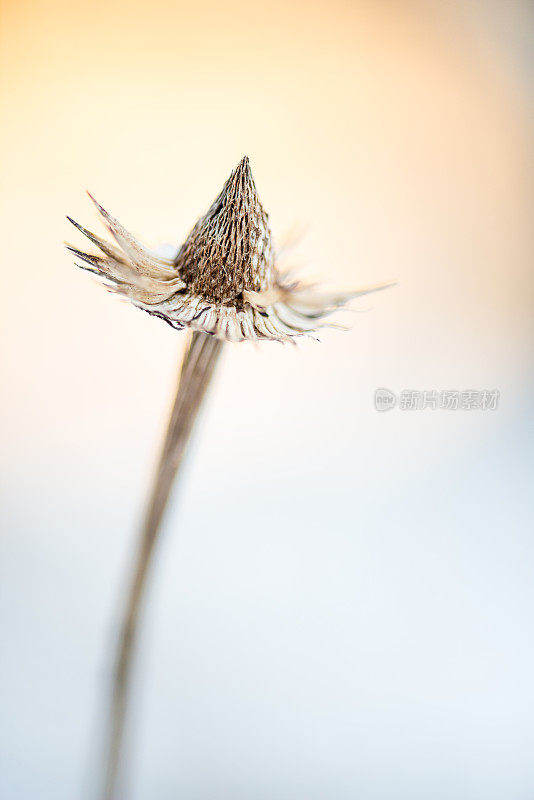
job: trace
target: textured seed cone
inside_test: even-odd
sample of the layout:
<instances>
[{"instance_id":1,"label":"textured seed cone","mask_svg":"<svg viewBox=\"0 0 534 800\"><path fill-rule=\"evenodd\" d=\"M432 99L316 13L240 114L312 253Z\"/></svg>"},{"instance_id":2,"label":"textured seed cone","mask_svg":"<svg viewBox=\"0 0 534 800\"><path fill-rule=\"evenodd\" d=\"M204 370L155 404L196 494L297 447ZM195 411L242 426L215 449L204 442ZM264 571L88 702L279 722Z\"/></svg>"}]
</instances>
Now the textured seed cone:
<instances>
[{"instance_id":1,"label":"textured seed cone","mask_svg":"<svg viewBox=\"0 0 534 800\"><path fill-rule=\"evenodd\" d=\"M68 218L100 251L102 255L87 254L69 246L69 250L88 265L81 267L95 273L110 289L128 298L134 305L164 320L176 329L190 328L208 333L229 341L258 340L294 341L297 337L311 334L321 326L322 319L354 297L384 288L387 284L344 293L323 292L298 284L289 284L276 268L275 257L267 215L259 201L248 158L244 157L228 178L221 192L205 215L199 219L174 259L166 258L144 247L92 198L118 246L109 244Z\"/></svg>"},{"instance_id":2,"label":"textured seed cone","mask_svg":"<svg viewBox=\"0 0 534 800\"><path fill-rule=\"evenodd\" d=\"M178 254L176 267L184 280L195 294L217 304L243 305L243 290L259 292L274 282L274 256L267 216L259 200L248 160L246 156L230 175L221 192L207 213L198 221Z\"/></svg>"}]
</instances>

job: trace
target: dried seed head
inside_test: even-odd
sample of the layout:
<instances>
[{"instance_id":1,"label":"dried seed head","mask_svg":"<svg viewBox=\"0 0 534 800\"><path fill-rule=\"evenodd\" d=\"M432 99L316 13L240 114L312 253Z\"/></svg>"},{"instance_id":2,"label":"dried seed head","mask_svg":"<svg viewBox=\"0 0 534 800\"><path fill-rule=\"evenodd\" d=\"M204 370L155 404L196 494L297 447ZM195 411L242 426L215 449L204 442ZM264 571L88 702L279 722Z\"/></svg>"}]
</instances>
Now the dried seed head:
<instances>
[{"instance_id":1,"label":"dried seed head","mask_svg":"<svg viewBox=\"0 0 534 800\"><path fill-rule=\"evenodd\" d=\"M180 250L176 262L177 270L192 292L212 303L225 304L243 307L243 290L259 292L271 285L274 278L274 256L267 216L259 200L249 164L249 159L245 156L231 174L219 195L207 213L198 221Z\"/></svg>"},{"instance_id":2,"label":"dried seed head","mask_svg":"<svg viewBox=\"0 0 534 800\"><path fill-rule=\"evenodd\" d=\"M176 329L189 328L203 331L229 341L258 340L294 341L296 337L309 334L323 326L321 319L354 297L383 288L388 284L346 293L327 293L294 283L289 285L277 269L267 215L259 201L248 158L245 156L231 174L219 195L205 215L199 219L173 261L143 246L91 197L119 247L109 244L68 218L104 255L87 254L69 246L69 250L89 265L82 267L96 274L111 289L127 297L135 306L163 319Z\"/></svg>"}]
</instances>

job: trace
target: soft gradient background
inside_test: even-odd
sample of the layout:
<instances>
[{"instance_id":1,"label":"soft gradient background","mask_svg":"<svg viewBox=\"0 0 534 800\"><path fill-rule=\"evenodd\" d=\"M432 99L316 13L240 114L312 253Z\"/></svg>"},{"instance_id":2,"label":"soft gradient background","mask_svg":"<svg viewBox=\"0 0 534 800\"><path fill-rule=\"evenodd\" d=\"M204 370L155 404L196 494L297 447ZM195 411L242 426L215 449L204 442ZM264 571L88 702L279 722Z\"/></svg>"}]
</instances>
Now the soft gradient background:
<instances>
[{"instance_id":1,"label":"soft gradient background","mask_svg":"<svg viewBox=\"0 0 534 800\"><path fill-rule=\"evenodd\" d=\"M134 545L138 517L185 337L110 296L73 265L61 240L80 241L63 215L97 226L86 187L146 243L180 242L243 154L250 155L257 185L279 239L296 222L307 229L294 258L310 275L344 287L397 278L399 286L360 304L350 333L328 333L321 345L229 347L205 408L180 488L166 518L143 636L130 800L530 800L534 796L533 491L531 158L533 5L525 0L244 2L152 3L6 0L2 13L1 97L2 559L0 794L4 800L73 800L91 796L102 698L108 679L119 598ZM501 389L501 407L495 412L375 412L372 394L377 386L401 389Z\"/></svg>"}]
</instances>

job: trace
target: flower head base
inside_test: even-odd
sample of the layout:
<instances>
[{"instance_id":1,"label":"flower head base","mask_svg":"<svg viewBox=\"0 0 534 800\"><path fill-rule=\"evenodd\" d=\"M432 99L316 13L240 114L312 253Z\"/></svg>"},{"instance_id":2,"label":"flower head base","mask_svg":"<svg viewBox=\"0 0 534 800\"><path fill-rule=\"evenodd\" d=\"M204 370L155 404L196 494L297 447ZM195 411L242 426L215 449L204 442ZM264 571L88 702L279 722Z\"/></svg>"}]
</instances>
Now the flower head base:
<instances>
[{"instance_id":1,"label":"flower head base","mask_svg":"<svg viewBox=\"0 0 534 800\"><path fill-rule=\"evenodd\" d=\"M143 246L91 197L118 246L106 242L68 218L100 251L101 255L87 254L69 246L69 250L90 266L81 267L94 273L112 290L128 298L134 305L164 320L176 329L191 328L230 341L256 340L294 341L297 337L311 334L323 325L322 319L354 297L384 288L387 284L345 293L326 293L295 283L290 284L277 269L267 214L259 201L248 158L244 157L228 178L221 192L208 211L196 224L174 259L166 258Z\"/></svg>"}]
</instances>

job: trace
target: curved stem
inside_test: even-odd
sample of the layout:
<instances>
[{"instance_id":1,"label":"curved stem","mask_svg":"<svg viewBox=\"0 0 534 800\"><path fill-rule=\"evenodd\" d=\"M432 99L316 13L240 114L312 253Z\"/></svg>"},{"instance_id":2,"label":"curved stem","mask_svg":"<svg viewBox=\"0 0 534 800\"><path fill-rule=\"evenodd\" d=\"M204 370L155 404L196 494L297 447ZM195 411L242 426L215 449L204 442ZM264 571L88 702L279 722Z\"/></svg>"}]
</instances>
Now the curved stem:
<instances>
[{"instance_id":1,"label":"curved stem","mask_svg":"<svg viewBox=\"0 0 534 800\"><path fill-rule=\"evenodd\" d=\"M116 663L109 706L103 779L102 800L118 800L120 769L123 755L125 726L130 696L134 657L148 574L164 512L176 474L182 462L195 421L223 343L203 333L193 332L183 360L175 399L147 507L142 528L130 586L127 596L117 647Z\"/></svg>"}]
</instances>

